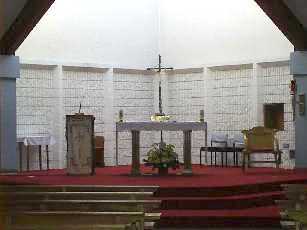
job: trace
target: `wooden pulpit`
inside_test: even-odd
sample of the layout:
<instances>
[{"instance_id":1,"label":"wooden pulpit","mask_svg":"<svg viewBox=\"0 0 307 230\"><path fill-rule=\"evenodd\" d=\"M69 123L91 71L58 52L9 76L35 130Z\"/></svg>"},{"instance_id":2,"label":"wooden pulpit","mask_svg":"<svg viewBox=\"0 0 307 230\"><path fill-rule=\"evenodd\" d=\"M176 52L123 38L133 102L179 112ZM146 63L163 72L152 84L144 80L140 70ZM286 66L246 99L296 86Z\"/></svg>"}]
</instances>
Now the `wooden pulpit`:
<instances>
[{"instance_id":1,"label":"wooden pulpit","mask_svg":"<svg viewBox=\"0 0 307 230\"><path fill-rule=\"evenodd\" d=\"M73 115L66 115L66 128L67 150L67 171L68 175L93 175L95 172L95 150L94 127L94 122L95 118L91 115L85 115L80 113Z\"/></svg>"}]
</instances>

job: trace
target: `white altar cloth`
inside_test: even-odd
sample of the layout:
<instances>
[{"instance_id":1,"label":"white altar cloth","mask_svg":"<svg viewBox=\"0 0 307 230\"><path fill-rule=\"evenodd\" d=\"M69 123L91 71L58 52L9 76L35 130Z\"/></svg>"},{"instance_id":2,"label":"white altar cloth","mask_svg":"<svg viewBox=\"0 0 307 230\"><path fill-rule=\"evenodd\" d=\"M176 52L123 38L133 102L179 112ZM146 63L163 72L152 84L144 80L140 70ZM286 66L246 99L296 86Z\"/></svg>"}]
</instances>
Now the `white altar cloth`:
<instances>
[{"instance_id":1,"label":"white altar cloth","mask_svg":"<svg viewBox=\"0 0 307 230\"><path fill-rule=\"evenodd\" d=\"M22 143L26 146L30 146L30 145L34 146L47 145L54 145L56 142L54 137L50 135L46 136L31 136L17 137L17 141L18 143Z\"/></svg>"}]
</instances>

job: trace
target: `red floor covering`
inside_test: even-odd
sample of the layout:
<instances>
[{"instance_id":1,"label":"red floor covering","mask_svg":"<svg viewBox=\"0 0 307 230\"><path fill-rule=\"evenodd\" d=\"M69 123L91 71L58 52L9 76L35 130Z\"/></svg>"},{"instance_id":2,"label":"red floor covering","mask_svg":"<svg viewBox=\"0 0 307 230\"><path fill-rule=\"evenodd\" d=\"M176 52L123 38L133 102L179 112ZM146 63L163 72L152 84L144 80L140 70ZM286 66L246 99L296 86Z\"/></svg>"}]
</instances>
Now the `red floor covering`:
<instances>
[{"instance_id":1,"label":"red floor covering","mask_svg":"<svg viewBox=\"0 0 307 230\"><path fill-rule=\"evenodd\" d=\"M242 172L241 168L232 168L210 167L193 165L194 176L186 176L176 175L177 171L171 171L169 176L160 177L156 175L152 176L148 175L134 177L129 175L130 170L130 166L107 167L103 168L97 168L95 176L68 176L65 170L33 171L20 173L13 175L0 175L0 183L43 184L57 184L62 185L66 184L85 185L141 185L157 185L163 187L219 187L238 186L254 184L275 183L290 183L303 181L307 181L307 170L300 169L294 170L290 170L271 168L250 168L246 173ZM149 168L142 166L142 173L152 173L153 171Z\"/></svg>"},{"instance_id":2,"label":"red floor covering","mask_svg":"<svg viewBox=\"0 0 307 230\"><path fill-rule=\"evenodd\" d=\"M156 175L147 175L134 177L129 175L131 168L127 166L97 168L95 176L66 176L66 170L35 171L20 173L16 175L0 175L0 183L11 184L38 184L63 185L67 184L72 185L157 185L161 187L155 192L155 197L162 200L161 209L162 214L161 219L156 223L157 227L187 228L212 227L251 227L261 229L268 227L273 227L280 228L280 219L279 210L275 203L275 200L286 199L279 185L290 183L307 183L307 170L289 170L270 168L252 168L243 174L241 168L232 168L210 167L194 165L193 168L194 176L184 176L176 175L179 171L171 171L169 176L160 177ZM142 173L152 173L152 169L142 166Z\"/></svg>"}]
</instances>

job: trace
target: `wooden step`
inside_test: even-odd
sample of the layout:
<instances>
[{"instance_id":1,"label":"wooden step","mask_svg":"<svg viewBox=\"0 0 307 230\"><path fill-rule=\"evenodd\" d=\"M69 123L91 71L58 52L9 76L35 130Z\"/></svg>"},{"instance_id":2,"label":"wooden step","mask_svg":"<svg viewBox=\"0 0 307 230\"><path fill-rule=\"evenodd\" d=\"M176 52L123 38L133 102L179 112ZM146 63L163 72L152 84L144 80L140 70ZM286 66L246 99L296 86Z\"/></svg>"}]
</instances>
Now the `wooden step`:
<instances>
[{"instance_id":1,"label":"wooden step","mask_svg":"<svg viewBox=\"0 0 307 230\"><path fill-rule=\"evenodd\" d=\"M54 225L55 223L59 226L66 225L71 225L72 223L76 226L81 225L99 225L128 224L137 223L144 227L144 212L90 212L68 211L58 211L56 212L26 212L14 213L10 214L9 219L9 225L27 226L40 225L44 226L49 225Z\"/></svg>"},{"instance_id":2,"label":"wooden step","mask_svg":"<svg viewBox=\"0 0 307 230\"><path fill-rule=\"evenodd\" d=\"M130 224L124 225L126 224L119 224L117 225L76 225L60 225L62 226L56 225L49 225L45 226L39 225L31 225L27 226L21 225L23 226L18 225L14 225L9 227L9 230L57 230L61 229L66 230L134 230L138 229L134 227L133 224L129 225Z\"/></svg>"},{"instance_id":3,"label":"wooden step","mask_svg":"<svg viewBox=\"0 0 307 230\"><path fill-rule=\"evenodd\" d=\"M307 184L282 184L281 186L284 190L288 190L305 191L307 190Z\"/></svg>"},{"instance_id":4,"label":"wooden step","mask_svg":"<svg viewBox=\"0 0 307 230\"><path fill-rule=\"evenodd\" d=\"M294 222L296 221L289 220L287 221L281 221L281 225L283 229L288 230L296 230L297 226L298 228L298 223Z\"/></svg>"},{"instance_id":5,"label":"wooden step","mask_svg":"<svg viewBox=\"0 0 307 230\"><path fill-rule=\"evenodd\" d=\"M148 222L155 222L159 220L161 216L161 213L155 212L157 213L145 213L145 221Z\"/></svg>"},{"instance_id":6,"label":"wooden step","mask_svg":"<svg viewBox=\"0 0 307 230\"><path fill-rule=\"evenodd\" d=\"M307 200L307 185L305 184L288 184L286 185L282 185L283 188L287 199L292 200L299 201L303 201Z\"/></svg>"},{"instance_id":7,"label":"wooden step","mask_svg":"<svg viewBox=\"0 0 307 230\"><path fill-rule=\"evenodd\" d=\"M82 211L93 211L97 212L106 211L110 212L115 211L126 211L135 212L139 211L146 212L152 212L160 210L161 200L13 200L6 206L0 206L0 210L7 210L8 205L10 210L29 211L71 211L75 210Z\"/></svg>"},{"instance_id":8,"label":"wooden step","mask_svg":"<svg viewBox=\"0 0 307 230\"><path fill-rule=\"evenodd\" d=\"M0 199L19 200L142 200L149 199L153 196L153 192L9 192L11 193L4 192L0 192Z\"/></svg>"},{"instance_id":9,"label":"wooden step","mask_svg":"<svg viewBox=\"0 0 307 230\"><path fill-rule=\"evenodd\" d=\"M111 185L113 186L103 185L0 185L0 192L55 192L154 192L160 187L156 186L117 186Z\"/></svg>"},{"instance_id":10,"label":"wooden step","mask_svg":"<svg viewBox=\"0 0 307 230\"><path fill-rule=\"evenodd\" d=\"M295 211L302 210L307 211L307 200L302 201L290 200L275 200L276 203L282 211L286 211L286 210L290 211L297 210Z\"/></svg>"},{"instance_id":11,"label":"wooden step","mask_svg":"<svg viewBox=\"0 0 307 230\"><path fill-rule=\"evenodd\" d=\"M154 226L155 226L155 222L147 222L147 220L144 224L144 230L151 230L155 229Z\"/></svg>"}]
</instances>

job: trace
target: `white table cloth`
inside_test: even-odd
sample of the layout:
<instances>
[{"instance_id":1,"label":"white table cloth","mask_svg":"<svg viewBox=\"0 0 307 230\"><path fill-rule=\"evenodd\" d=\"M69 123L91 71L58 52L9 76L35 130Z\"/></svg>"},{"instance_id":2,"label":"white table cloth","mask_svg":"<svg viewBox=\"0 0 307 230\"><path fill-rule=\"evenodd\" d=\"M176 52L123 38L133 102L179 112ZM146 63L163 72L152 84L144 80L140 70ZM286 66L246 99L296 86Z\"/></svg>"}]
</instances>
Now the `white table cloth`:
<instances>
[{"instance_id":1,"label":"white table cloth","mask_svg":"<svg viewBox=\"0 0 307 230\"><path fill-rule=\"evenodd\" d=\"M54 137L50 135L48 136L33 136L17 137L17 141L18 143L22 142L25 146L34 145L34 146L45 145L54 145L56 142Z\"/></svg>"},{"instance_id":2,"label":"white table cloth","mask_svg":"<svg viewBox=\"0 0 307 230\"><path fill-rule=\"evenodd\" d=\"M17 143L19 144L20 166L20 171L22 171L22 154L23 156L22 149L22 145L26 146L27 166L27 170L28 172L30 168L29 159L30 152L29 147L32 146L39 146L38 155L39 153L39 167L41 171L42 169L42 146L45 146L46 150L47 164L47 170L49 170L49 147L50 145L54 145L56 142L54 137L50 135L43 135L39 136L37 135L35 136L29 136L17 137Z\"/></svg>"}]
</instances>

